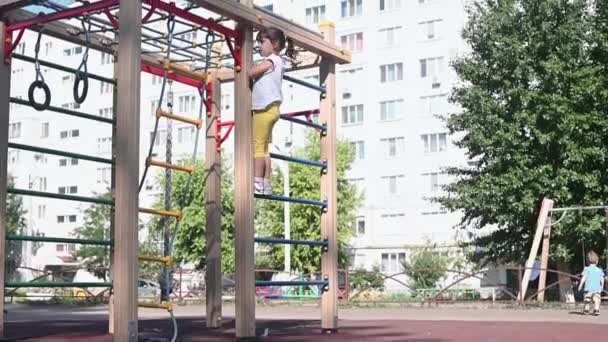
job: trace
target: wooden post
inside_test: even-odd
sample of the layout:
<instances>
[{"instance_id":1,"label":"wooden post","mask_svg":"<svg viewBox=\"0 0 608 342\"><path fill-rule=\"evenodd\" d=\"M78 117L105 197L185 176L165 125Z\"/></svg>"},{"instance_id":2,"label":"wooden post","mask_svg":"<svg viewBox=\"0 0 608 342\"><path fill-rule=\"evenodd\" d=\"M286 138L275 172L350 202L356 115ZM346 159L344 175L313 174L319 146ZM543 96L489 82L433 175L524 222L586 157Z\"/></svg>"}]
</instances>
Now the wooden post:
<instances>
[{"instance_id":1,"label":"wooden post","mask_svg":"<svg viewBox=\"0 0 608 342\"><path fill-rule=\"evenodd\" d=\"M140 111L141 28L142 7L140 1L120 0L120 14L119 43L117 55L117 86L120 93L117 104L116 141L117 151L116 155L115 246L115 277L114 281L115 299L114 321L115 325L114 342L136 342L138 338L137 306L138 286L138 207Z\"/></svg>"},{"instance_id":2,"label":"wooden post","mask_svg":"<svg viewBox=\"0 0 608 342\"><path fill-rule=\"evenodd\" d=\"M332 59L323 58L320 67L320 85L326 88L326 95L321 97L320 106L320 122L327 124L327 133L321 137L321 160L327 162L327 172L321 175L321 198L327 200L327 210L322 213L321 222L321 237L328 240L328 249L322 254L322 277L329 282L328 291L323 292L321 305L322 317L322 331L327 332L337 331L338 317L337 295L338 289L338 276L337 211L337 193L336 110L336 100L335 63ZM335 39L335 25L331 23L324 23L319 27L326 40L333 43Z\"/></svg>"},{"instance_id":3,"label":"wooden post","mask_svg":"<svg viewBox=\"0 0 608 342\"><path fill-rule=\"evenodd\" d=\"M544 302L546 281L549 256L550 243L551 227L552 220L550 214L547 218L544 228L543 241L541 253L540 273L539 278L537 301L542 303Z\"/></svg>"},{"instance_id":4,"label":"wooden post","mask_svg":"<svg viewBox=\"0 0 608 342\"><path fill-rule=\"evenodd\" d=\"M236 320L236 338L255 338L255 275L254 230L253 163L252 130L252 120L251 115L252 101L247 72L252 67L253 35L252 26L240 23L238 26L241 36L240 46L241 66L235 77L235 204L235 252L236 308L235 312ZM241 0L242 4L253 7L253 0Z\"/></svg>"},{"instance_id":5,"label":"wooden post","mask_svg":"<svg viewBox=\"0 0 608 342\"><path fill-rule=\"evenodd\" d=\"M0 117L0 338L4 337L4 299L5 290L4 286L5 282L6 241L7 221L6 203L7 201L7 164L8 142L10 99L11 65L4 63L5 49L6 45L4 43L6 26L4 22L0 21L0 37L2 37L2 43L0 43L0 113L4 113Z\"/></svg>"},{"instance_id":6,"label":"wooden post","mask_svg":"<svg viewBox=\"0 0 608 342\"><path fill-rule=\"evenodd\" d=\"M525 296L529 282L533 265L537 256L540 243L544 230L546 222L550 212L553 207L554 201L547 198L544 198L542 202L541 207L537 221L536 230L533 242L530 253L525 265L524 273L523 278L521 284L521 290L519 296L518 296L521 302L525 302Z\"/></svg>"},{"instance_id":7,"label":"wooden post","mask_svg":"<svg viewBox=\"0 0 608 342\"><path fill-rule=\"evenodd\" d=\"M217 77L218 73L214 71L211 84L213 104L210 115L207 115L206 134L206 145L205 168L206 182L205 186L206 192L206 270L205 274L206 292L206 326L210 328L221 328L222 296L221 248L221 158L220 151L216 145L216 126L221 118L221 83Z\"/></svg>"},{"instance_id":8,"label":"wooden post","mask_svg":"<svg viewBox=\"0 0 608 342\"><path fill-rule=\"evenodd\" d=\"M110 292L108 307L109 315L109 326L108 331L110 334L114 334L114 289L112 288ZM115 202L116 198L116 189L115 185L116 179L116 166L115 164L111 166L111 172L110 191L111 197ZM115 231L115 206L111 208L110 227L109 238L114 241L116 240ZM109 247L110 258L109 273L111 282L113 282L115 278L114 273L114 247L113 245ZM118 97L117 95L118 87L113 87L113 94L112 113L114 122L117 123L117 105ZM116 158L116 124L112 125L111 153L111 157ZM114 63L114 78L118 73L117 63ZM111 59L115 61L115 58Z\"/></svg>"}]
</instances>

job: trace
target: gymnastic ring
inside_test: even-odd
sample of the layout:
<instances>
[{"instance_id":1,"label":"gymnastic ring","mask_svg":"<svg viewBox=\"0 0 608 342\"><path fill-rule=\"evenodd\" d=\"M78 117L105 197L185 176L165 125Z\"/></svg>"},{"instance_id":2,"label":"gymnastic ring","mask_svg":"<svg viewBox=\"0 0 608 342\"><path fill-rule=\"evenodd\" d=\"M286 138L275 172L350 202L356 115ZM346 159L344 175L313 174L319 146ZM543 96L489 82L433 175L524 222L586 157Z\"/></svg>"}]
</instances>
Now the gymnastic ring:
<instances>
[{"instance_id":1,"label":"gymnastic ring","mask_svg":"<svg viewBox=\"0 0 608 342\"><path fill-rule=\"evenodd\" d=\"M80 104L84 102L86 98L88 91L88 77L87 73L80 72L76 72L75 75L75 80L73 88L73 96L76 103ZM84 82L83 88L82 90L82 94L78 95L79 85L81 81Z\"/></svg>"},{"instance_id":2,"label":"gymnastic ring","mask_svg":"<svg viewBox=\"0 0 608 342\"><path fill-rule=\"evenodd\" d=\"M44 81L40 80L35 80L30 86L28 90L28 100L30 105L35 109L39 111L43 111L49 108L50 103L51 99L51 94L50 90L48 86ZM41 104L36 102L34 98L34 92L36 88L42 89L44 91L45 97L44 103Z\"/></svg>"}]
</instances>

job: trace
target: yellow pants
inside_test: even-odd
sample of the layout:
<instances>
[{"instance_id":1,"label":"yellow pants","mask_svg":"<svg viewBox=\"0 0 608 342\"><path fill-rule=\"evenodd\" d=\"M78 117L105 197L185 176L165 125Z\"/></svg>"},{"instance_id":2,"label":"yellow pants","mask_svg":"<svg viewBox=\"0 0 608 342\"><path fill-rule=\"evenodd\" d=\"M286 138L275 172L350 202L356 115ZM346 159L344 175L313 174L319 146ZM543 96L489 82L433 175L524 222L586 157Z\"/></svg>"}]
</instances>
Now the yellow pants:
<instances>
[{"instance_id":1,"label":"yellow pants","mask_svg":"<svg viewBox=\"0 0 608 342\"><path fill-rule=\"evenodd\" d=\"M263 110L253 112L253 134L254 154L254 158L265 158L270 156L268 146L272 141L272 130L279 117L279 103L273 103Z\"/></svg>"}]
</instances>

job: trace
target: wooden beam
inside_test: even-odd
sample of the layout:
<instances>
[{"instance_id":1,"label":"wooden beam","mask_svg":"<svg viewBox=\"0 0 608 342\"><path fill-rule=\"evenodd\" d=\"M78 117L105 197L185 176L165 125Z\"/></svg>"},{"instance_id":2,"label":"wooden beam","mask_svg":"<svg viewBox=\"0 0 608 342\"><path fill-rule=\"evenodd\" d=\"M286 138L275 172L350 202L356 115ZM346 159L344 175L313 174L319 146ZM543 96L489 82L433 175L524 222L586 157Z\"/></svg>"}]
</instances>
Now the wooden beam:
<instances>
[{"instance_id":1,"label":"wooden beam","mask_svg":"<svg viewBox=\"0 0 608 342\"><path fill-rule=\"evenodd\" d=\"M541 207L537 221L537 224L532 246L529 256L525 264L525 268L523 278L521 282L521 290L518 296L518 298L521 302L525 301L525 296L530 279L532 269L536 258L546 222L550 211L553 207L554 201L547 198L544 198L542 202Z\"/></svg>"},{"instance_id":2,"label":"wooden beam","mask_svg":"<svg viewBox=\"0 0 608 342\"><path fill-rule=\"evenodd\" d=\"M338 308L337 303L338 281L337 206L337 157L336 108L336 90L335 61L329 58L323 58L320 69L320 85L326 88L325 97L321 97L320 106L320 121L327 124L327 134L321 137L321 159L327 162L327 172L321 175L321 198L327 200L327 210L321 215L321 237L328 240L328 249L322 253L322 277L329 282L328 290L323 293L321 305L322 321L322 330L326 332L335 332L338 327ZM333 23L325 23L319 27L328 41L335 41L335 27Z\"/></svg>"},{"instance_id":3,"label":"wooden beam","mask_svg":"<svg viewBox=\"0 0 608 342\"><path fill-rule=\"evenodd\" d=\"M5 337L4 323L5 263L7 254L6 245L7 219L7 208L6 204L7 200L7 194L6 190L8 185L7 178L7 163L8 145L9 127L10 101L11 65L0 62L0 113L4 113L0 118L0 338ZM0 21L0 37L4 37L6 27L4 23ZM4 60L4 44L0 44L0 60Z\"/></svg>"},{"instance_id":4,"label":"wooden beam","mask_svg":"<svg viewBox=\"0 0 608 342\"><path fill-rule=\"evenodd\" d=\"M301 47L309 51L330 59L339 64L346 64L350 63L352 59L349 51L336 46L333 40L325 39L313 31L298 25L291 21L258 8L247 6L243 1L239 2L232 0L228 1L224 0L188 0L191 2L204 8L221 15L232 19L242 24L250 25L257 29L268 27L275 27L283 31L287 37L291 38L297 46Z\"/></svg>"},{"instance_id":5,"label":"wooden beam","mask_svg":"<svg viewBox=\"0 0 608 342\"><path fill-rule=\"evenodd\" d=\"M110 294L108 306L109 316L108 332L114 335L114 289L110 289ZM110 194L111 192L112 199L116 200L116 165L115 163L111 165ZM116 211L114 205L110 209L111 216L110 217L110 230L109 235L112 240L116 241L115 216ZM113 244L110 248L110 257L109 259L110 263L109 272L110 278L113 284L115 277L115 260L114 256L115 248ZM113 87L113 98L112 115L115 123L117 119L118 95L118 87ZM117 151L116 138L116 125L113 125L112 129L111 150L114 157ZM114 75L118 75L118 63L115 63L113 68Z\"/></svg>"},{"instance_id":6,"label":"wooden beam","mask_svg":"<svg viewBox=\"0 0 608 342\"><path fill-rule=\"evenodd\" d=\"M205 186L206 192L206 270L205 274L206 292L206 326L210 328L220 328L222 316L222 282L221 259L221 163L220 152L216 147L216 126L221 117L221 84L215 71L210 81L213 101L211 112L206 121L206 148L205 165L206 182Z\"/></svg>"},{"instance_id":7,"label":"wooden beam","mask_svg":"<svg viewBox=\"0 0 608 342\"><path fill-rule=\"evenodd\" d=\"M539 278L538 289L537 302L544 302L546 281L548 264L550 247L551 224L552 222L551 216L549 215L544 226L543 239L541 254L540 273Z\"/></svg>"},{"instance_id":8,"label":"wooden beam","mask_svg":"<svg viewBox=\"0 0 608 342\"><path fill-rule=\"evenodd\" d=\"M117 150L116 157L116 205L115 218L116 228L115 251L115 272L116 276L114 280L115 300L114 321L115 325L114 342L136 342L138 338L137 305L138 291L138 208L140 113L141 22L142 7L140 1L120 0L121 25L119 31L119 43L117 57L117 86L120 93L117 104L116 141Z\"/></svg>"},{"instance_id":9,"label":"wooden beam","mask_svg":"<svg viewBox=\"0 0 608 342\"><path fill-rule=\"evenodd\" d=\"M241 32L242 36L241 56L242 60L242 71L237 73L235 81L235 208L235 223L236 227L235 236L236 312L236 338L255 338L255 287L254 220L253 173L252 119L251 115L252 97L247 71L252 67L253 47L253 28L246 23L241 23L238 28ZM253 0L243 0L249 10L253 7Z\"/></svg>"}]
</instances>

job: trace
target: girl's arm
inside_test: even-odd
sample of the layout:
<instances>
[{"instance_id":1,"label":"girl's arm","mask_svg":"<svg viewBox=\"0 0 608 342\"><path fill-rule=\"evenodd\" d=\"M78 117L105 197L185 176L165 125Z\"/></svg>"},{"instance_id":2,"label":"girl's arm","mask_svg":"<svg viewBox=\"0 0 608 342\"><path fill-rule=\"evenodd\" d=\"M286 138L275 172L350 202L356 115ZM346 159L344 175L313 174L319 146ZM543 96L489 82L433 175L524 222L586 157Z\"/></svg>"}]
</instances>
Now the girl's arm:
<instances>
[{"instance_id":1,"label":"girl's arm","mask_svg":"<svg viewBox=\"0 0 608 342\"><path fill-rule=\"evenodd\" d=\"M248 72L248 74L249 78L254 79L255 79L263 75L267 72L272 69L274 65L271 60L267 59L266 59L262 61L253 66Z\"/></svg>"}]
</instances>

